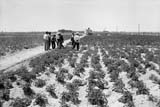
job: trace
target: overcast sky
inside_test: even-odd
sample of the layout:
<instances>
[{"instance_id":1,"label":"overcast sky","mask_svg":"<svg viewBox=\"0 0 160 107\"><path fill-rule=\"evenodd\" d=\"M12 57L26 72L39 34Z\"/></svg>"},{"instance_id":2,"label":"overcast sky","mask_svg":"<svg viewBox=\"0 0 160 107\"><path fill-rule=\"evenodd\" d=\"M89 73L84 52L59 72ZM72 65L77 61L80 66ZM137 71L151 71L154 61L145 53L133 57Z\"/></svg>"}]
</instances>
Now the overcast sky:
<instances>
[{"instance_id":1,"label":"overcast sky","mask_svg":"<svg viewBox=\"0 0 160 107\"><path fill-rule=\"evenodd\" d=\"M160 0L0 0L0 30L7 31L44 31L49 30L54 31L62 28L66 29L79 30L83 30L88 27L90 27L94 30L104 30L133 31L137 31L138 27L138 24L140 24L141 31L160 31Z\"/></svg>"}]
</instances>

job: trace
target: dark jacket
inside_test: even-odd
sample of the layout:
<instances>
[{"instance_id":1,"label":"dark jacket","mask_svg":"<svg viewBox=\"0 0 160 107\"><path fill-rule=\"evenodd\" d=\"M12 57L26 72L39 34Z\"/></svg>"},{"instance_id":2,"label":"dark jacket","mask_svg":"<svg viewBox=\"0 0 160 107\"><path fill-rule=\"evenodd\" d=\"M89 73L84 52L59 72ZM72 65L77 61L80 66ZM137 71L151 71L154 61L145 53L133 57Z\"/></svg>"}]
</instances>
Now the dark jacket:
<instances>
[{"instance_id":1,"label":"dark jacket","mask_svg":"<svg viewBox=\"0 0 160 107\"><path fill-rule=\"evenodd\" d=\"M51 39L52 42L55 42L56 41L56 37L54 36L52 36Z\"/></svg>"},{"instance_id":2,"label":"dark jacket","mask_svg":"<svg viewBox=\"0 0 160 107\"><path fill-rule=\"evenodd\" d=\"M62 43L64 42L64 40L63 35L60 35L60 38L59 38Z\"/></svg>"}]
</instances>

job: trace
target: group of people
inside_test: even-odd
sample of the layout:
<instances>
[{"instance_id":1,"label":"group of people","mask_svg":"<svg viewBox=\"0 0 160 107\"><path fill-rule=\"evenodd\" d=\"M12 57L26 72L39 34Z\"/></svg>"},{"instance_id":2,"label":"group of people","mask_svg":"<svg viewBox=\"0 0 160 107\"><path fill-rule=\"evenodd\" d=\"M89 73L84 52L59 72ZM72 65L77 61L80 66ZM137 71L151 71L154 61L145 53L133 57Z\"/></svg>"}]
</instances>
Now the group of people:
<instances>
[{"instance_id":1,"label":"group of people","mask_svg":"<svg viewBox=\"0 0 160 107\"><path fill-rule=\"evenodd\" d=\"M43 37L45 46L44 44L44 50L46 51L50 50L50 47L53 49L57 48L56 47L60 49L64 48L63 44L64 40L63 35L59 32L58 32L55 34L51 34L51 32L45 32L44 36ZM79 38L80 35L77 31L76 33L72 33L71 39L72 45L72 49L73 49L77 48L75 49L79 50L80 36Z\"/></svg>"},{"instance_id":2,"label":"group of people","mask_svg":"<svg viewBox=\"0 0 160 107\"><path fill-rule=\"evenodd\" d=\"M50 50L50 47L52 47L52 49L55 49L57 45L57 49L58 48L60 49L64 47L63 44L64 40L63 36L59 31L57 34L53 34L52 36L51 32L46 32L43 37L45 45L45 48L44 46L45 51Z\"/></svg>"}]
</instances>

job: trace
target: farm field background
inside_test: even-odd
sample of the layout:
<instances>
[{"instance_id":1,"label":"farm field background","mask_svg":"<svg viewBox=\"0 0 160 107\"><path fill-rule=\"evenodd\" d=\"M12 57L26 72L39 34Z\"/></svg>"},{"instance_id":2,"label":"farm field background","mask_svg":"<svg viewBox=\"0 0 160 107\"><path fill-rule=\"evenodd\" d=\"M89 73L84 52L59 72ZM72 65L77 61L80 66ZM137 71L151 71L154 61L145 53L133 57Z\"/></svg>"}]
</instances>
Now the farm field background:
<instances>
[{"instance_id":1,"label":"farm field background","mask_svg":"<svg viewBox=\"0 0 160 107\"><path fill-rule=\"evenodd\" d=\"M66 48L61 50L56 49L54 50L32 59L25 65L21 66L17 69L6 72L1 73L0 78L0 107L160 107L160 36L147 36L133 35L114 33L109 34L98 32L97 34L96 32L92 35L83 37L81 40L81 46L80 51L76 51L71 49L70 44L68 44Z\"/></svg>"},{"instance_id":2,"label":"farm field background","mask_svg":"<svg viewBox=\"0 0 160 107\"><path fill-rule=\"evenodd\" d=\"M43 45L43 36L44 32L1 32L0 35L0 57L5 56L5 55L14 53L18 51L20 51L24 49L28 49L33 48L38 46ZM65 40L69 38L72 35L69 33L64 33L64 38ZM52 32L53 35L56 32Z\"/></svg>"}]
</instances>

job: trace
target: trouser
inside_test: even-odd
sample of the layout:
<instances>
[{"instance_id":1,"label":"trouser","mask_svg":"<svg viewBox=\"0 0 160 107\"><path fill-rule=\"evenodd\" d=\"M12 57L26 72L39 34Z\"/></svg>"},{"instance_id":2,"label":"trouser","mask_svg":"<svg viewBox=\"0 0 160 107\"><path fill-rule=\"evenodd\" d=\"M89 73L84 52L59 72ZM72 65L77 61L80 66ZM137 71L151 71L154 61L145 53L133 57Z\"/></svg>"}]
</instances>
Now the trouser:
<instances>
[{"instance_id":1,"label":"trouser","mask_svg":"<svg viewBox=\"0 0 160 107\"><path fill-rule=\"evenodd\" d=\"M78 51L79 49L79 42L75 42L73 46L73 49L77 48Z\"/></svg>"},{"instance_id":2,"label":"trouser","mask_svg":"<svg viewBox=\"0 0 160 107\"><path fill-rule=\"evenodd\" d=\"M52 49L55 49L56 46L55 41L53 41L51 42L52 46Z\"/></svg>"},{"instance_id":3,"label":"trouser","mask_svg":"<svg viewBox=\"0 0 160 107\"><path fill-rule=\"evenodd\" d=\"M51 44L51 40L49 40L48 43L48 51L50 48Z\"/></svg>"},{"instance_id":4,"label":"trouser","mask_svg":"<svg viewBox=\"0 0 160 107\"><path fill-rule=\"evenodd\" d=\"M60 40L58 40L57 42L57 46L60 50L63 46L64 48L63 44L64 43Z\"/></svg>"},{"instance_id":5,"label":"trouser","mask_svg":"<svg viewBox=\"0 0 160 107\"><path fill-rule=\"evenodd\" d=\"M60 48L60 40L57 40L57 48Z\"/></svg>"},{"instance_id":6,"label":"trouser","mask_svg":"<svg viewBox=\"0 0 160 107\"><path fill-rule=\"evenodd\" d=\"M49 48L49 42L50 41L46 40L43 42L45 43L44 45L44 49L46 52Z\"/></svg>"},{"instance_id":7,"label":"trouser","mask_svg":"<svg viewBox=\"0 0 160 107\"><path fill-rule=\"evenodd\" d=\"M64 42L60 41L59 46L60 50L62 48L64 48L63 43Z\"/></svg>"},{"instance_id":8,"label":"trouser","mask_svg":"<svg viewBox=\"0 0 160 107\"><path fill-rule=\"evenodd\" d=\"M74 48L74 43L76 42L72 41L72 48Z\"/></svg>"},{"instance_id":9,"label":"trouser","mask_svg":"<svg viewBox=\"0 0 160 107\"><path fill-rule=\"evenodd\" d=\"M58 46L59 42L57 41L56 40L57 49L59 45Z\"/></svg>"},{"instance_id":10,"label":"trouser","mask_svg":"<svg viewBox=\"0 0 160 107\"><path fill-rule=\"evenodd\" d=\"M62 43L59 39L57 42L57 48L61 49L62 47Z\"/></svg>"}]
</instances>

